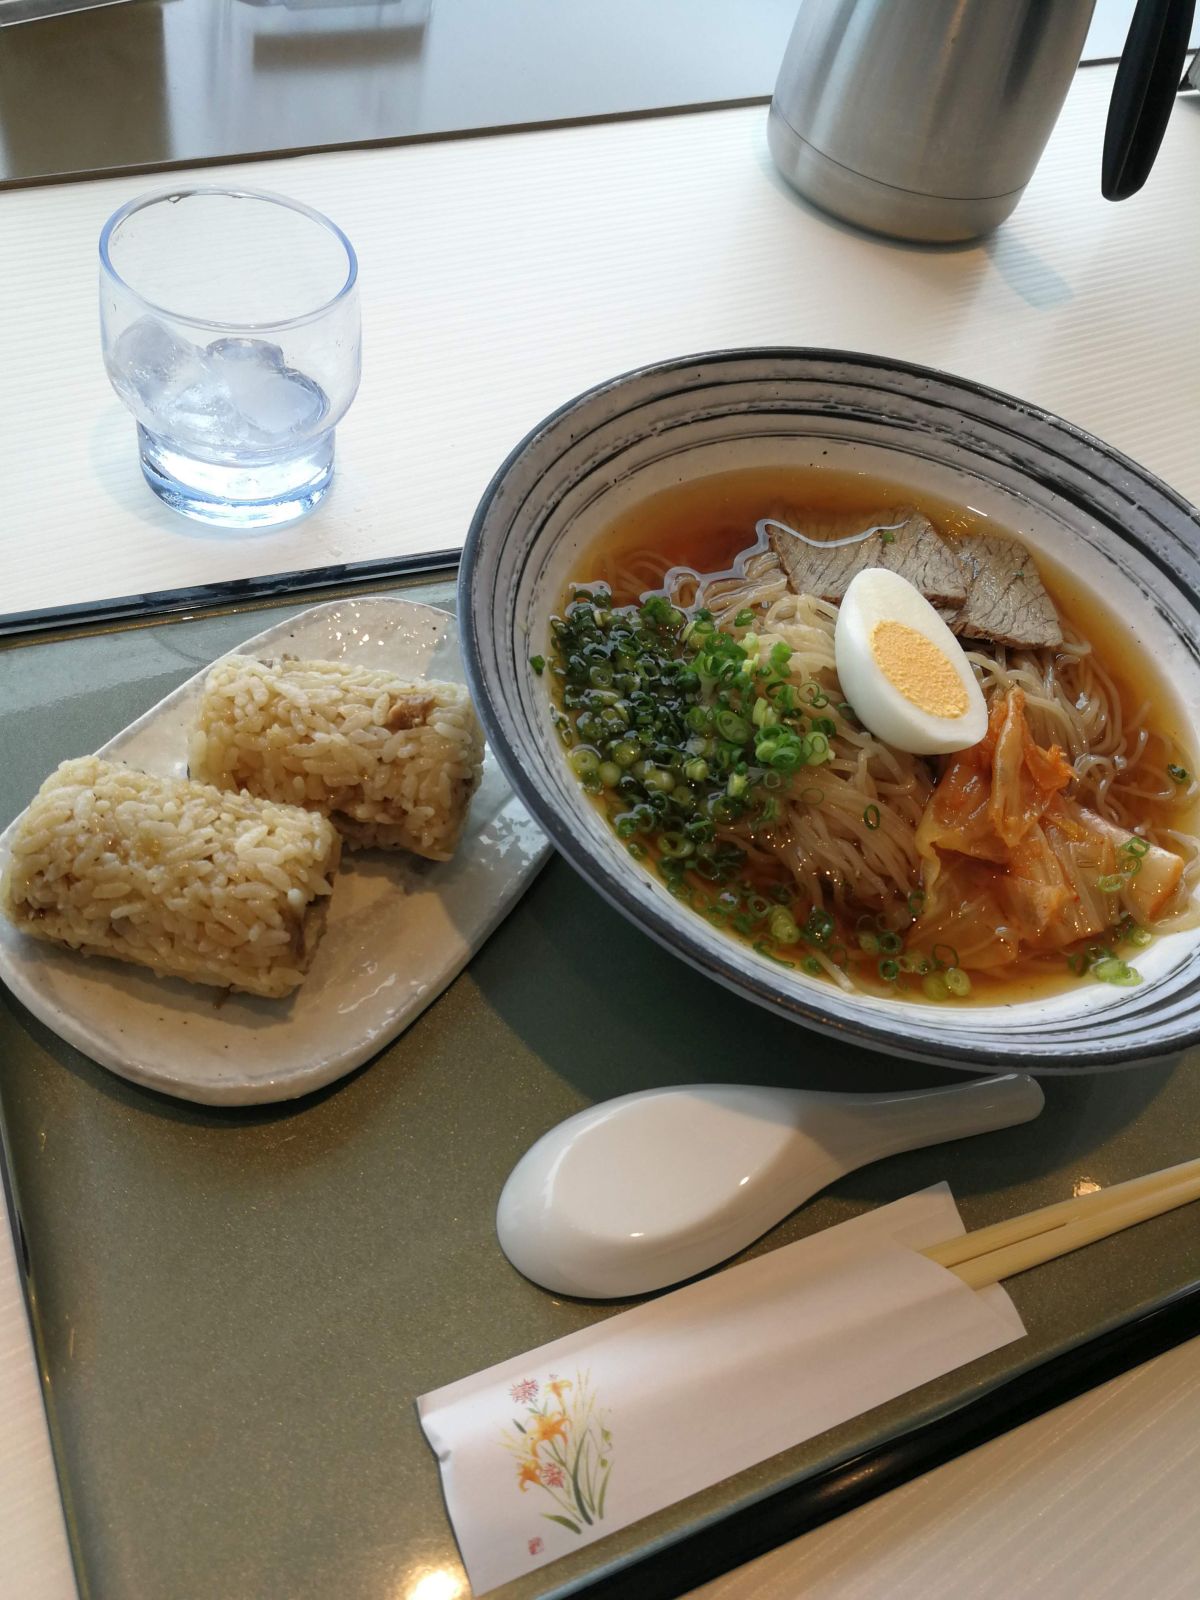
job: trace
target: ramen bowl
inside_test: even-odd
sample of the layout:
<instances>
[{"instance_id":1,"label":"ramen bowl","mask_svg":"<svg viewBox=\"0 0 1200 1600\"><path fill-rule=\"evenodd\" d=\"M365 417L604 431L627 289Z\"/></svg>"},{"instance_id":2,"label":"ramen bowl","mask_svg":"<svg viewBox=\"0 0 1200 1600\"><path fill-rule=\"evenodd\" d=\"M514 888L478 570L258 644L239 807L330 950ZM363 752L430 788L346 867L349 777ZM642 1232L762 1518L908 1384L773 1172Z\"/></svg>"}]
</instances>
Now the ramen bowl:
<instances>
[{"instance_id":1,"label":"ramen bowl","mask_svg":"<svg viewBox=\"0 0 1200 1600\"><path fill-rule=\"evenodd\" d=\"M1008 396L931 370L854 353L797 349L726 351L666 362L621 376L572 400L534 429L503 463L480 502L467 538L460 578L460 612L469 680L492 747L516 790L564 856L607 900L655 939L710 977L767 1008L840 1039L913 1059L971 1070L1016 1066L1046 1072L1116 1067L1171 1055L1200 1040L1200 931L1165 932L1136 956L1143 982L1129 989L1083 980L1064 990L1008 1003L937 1004L843 990L822 978L787 969L710 925L631 854L578 784L552 723L549 678L531 670L530 656L546 652L549 621L602 531L650 496L697 478L742 469L820 469L886 481L936 502L962 505L1020 539L1121 622L1128 647L1152 659L1158 677L1173 687L1187 745L1200 750L1200 520L1192 507L1142 468L1068 423Z\"/></svg>"}]
</instances>

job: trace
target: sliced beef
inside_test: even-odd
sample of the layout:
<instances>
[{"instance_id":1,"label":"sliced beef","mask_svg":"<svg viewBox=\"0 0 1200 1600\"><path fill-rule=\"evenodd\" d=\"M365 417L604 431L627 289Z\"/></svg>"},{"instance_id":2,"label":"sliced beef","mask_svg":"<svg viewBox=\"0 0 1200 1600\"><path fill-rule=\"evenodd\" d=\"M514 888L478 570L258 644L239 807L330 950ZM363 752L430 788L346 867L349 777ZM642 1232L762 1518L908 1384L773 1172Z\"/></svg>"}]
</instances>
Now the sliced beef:
<instances>
[{"instance_id":1,"label":"sliced beef","mask_svg":"<svg viewBox=\"0 0 1200 1600\"><path fill-rule=\"evenodd\" d=\"M965 638L988 640L1015 648L1053 647L1061 644L1063 636L1055 606L1044 587L1029 551L1020 542L999 536L972 535L960 540L955 549L968 574L968 590L964 604L948 621L953 631Z\"/></svg>"},{"instance_id":2,"label":"sliced beef","mask_svg":"<svg viewBox=\"0 0 1200 1600\"><path fill-rule=\"evenodd\" d=\"M880 567L900 573L935 605L959 609L966 603L969 574L926 518L909 507L853 517L789 518L789 525L809 539L826 541L825 549L771 526L768 532L769 544L777 552L793 591L840 603L852 579L865 568ZM829 543L872 528L867 537L850 544Z\"/></svg>"},{"instance_id":3,"label":"sliced beef","mask_svg":"<svg viewBox=\"0 0 1200 1600\"><path fill-rule=\"evenodd\" d=\"M942 539L928 519L909 507L866 514L815 516L788 515L787 524L806 538L798 538L774 525L768 529L768 543L778 555L793 591L840 603L852 579L865 568L881 567L901 574L933 604L955 632L965 638L987 640L1015 648L1055 647L1063 641L1060 620L1026 546L1003 536L969 534L952 544ZM849 543L840 542L866 530L867 536Z\"/></svg>"}]
</instances>

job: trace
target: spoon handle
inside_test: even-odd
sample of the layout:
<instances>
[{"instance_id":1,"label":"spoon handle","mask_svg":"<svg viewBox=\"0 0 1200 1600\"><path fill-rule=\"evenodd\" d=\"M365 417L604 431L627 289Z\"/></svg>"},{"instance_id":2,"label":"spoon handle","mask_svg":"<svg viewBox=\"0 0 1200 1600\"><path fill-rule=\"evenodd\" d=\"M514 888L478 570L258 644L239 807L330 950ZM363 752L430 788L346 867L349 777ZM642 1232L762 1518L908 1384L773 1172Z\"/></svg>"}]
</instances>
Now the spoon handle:
<instances>
[{"instance_id":1,"label":"spoon handle","mask_svg":"<svg viewBox=\"0 0 1200 1600\"><path fill-rule=\"evenodd\" d=\"M818 1109L818 1101L827 1101L835 1119L829 1129L835 1138L839 1123L859 1153L868 1145L874 1154L858 1159L878 1159L885 1155L1013 1126L1036 1118L1044 1107L1044 1095L1035 1078L1016 1073L927 1090L871 1095L805 1096L810 1114Z\"/></svg>"}]
</instances>

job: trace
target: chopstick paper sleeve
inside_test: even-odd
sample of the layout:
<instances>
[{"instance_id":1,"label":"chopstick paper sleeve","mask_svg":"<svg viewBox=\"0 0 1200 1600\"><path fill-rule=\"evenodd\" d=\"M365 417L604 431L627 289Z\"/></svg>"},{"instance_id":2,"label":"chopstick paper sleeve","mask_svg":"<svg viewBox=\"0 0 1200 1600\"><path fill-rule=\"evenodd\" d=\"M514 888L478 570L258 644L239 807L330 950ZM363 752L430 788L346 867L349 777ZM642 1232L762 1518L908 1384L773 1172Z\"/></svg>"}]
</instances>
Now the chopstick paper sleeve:
<instances>
[{"instance_id":1,"label":"chopstick paper sleeve","mask_svg":"<svg viewBox=\"0 0 1200 1600\"><path fill-rule=\"evenodd\" d=\"M953 1273L918 1253L921 1247L963 1232L947 1186L940 1185L672 1292L419 1398L418 1416L440 1465L446 1502L473 1591L479 1595L1023 1336L1024 1328L1004 1289L969 1290Z\"/></svg>"}]
</instances>

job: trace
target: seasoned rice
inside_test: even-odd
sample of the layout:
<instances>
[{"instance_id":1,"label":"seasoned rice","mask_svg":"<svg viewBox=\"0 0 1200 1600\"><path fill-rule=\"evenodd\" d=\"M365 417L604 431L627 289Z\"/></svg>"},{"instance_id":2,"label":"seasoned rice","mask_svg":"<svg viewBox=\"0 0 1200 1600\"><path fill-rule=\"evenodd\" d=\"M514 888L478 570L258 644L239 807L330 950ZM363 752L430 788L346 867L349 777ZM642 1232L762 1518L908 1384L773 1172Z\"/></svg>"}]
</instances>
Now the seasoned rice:
<instances>
[{"instance_id":1,"label":"seasoned rice","mask_svg":"<svg viewBox=\"0 0 1200 1600\"><path fill-rule=\"evenodd\" d=\"M158 973L270 997L285 997L301 982L320 939L342 842L327 820L310 812L183 779L163 779L93 756L65 762L45 781L16 830L0 890L0 908L24 933L92 955L139 963Z\"/></svg>"},{"instance_id":2,"label":"seasoned rice","mask_svg":"<svg viewBox=\"0 0 1200 1600\"><path fill-rule=\"evenodd\" d=\"M208 676L189 748L189 770L196 779L324 812L352 846L403 849L436 860L449 860L462 833L470 801L480 781L484 738L465 688L442 682L409 683L385 671L338 662L285 659L264 662L236 655L218 663Z\"/></svg>"}]
</instances>

